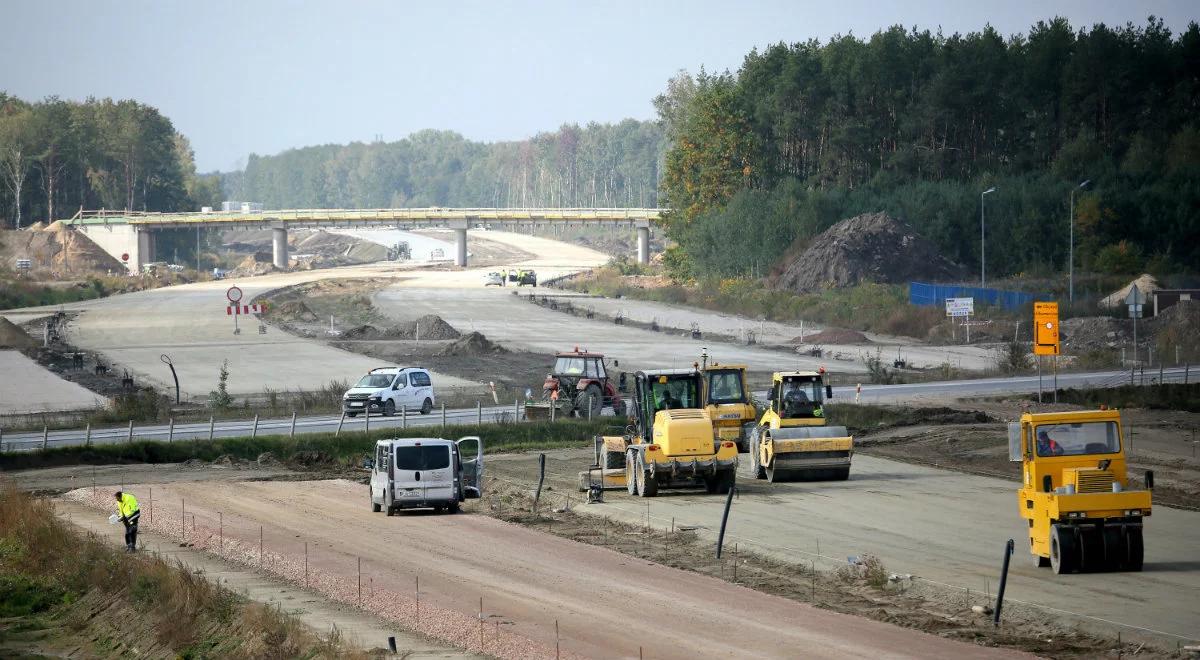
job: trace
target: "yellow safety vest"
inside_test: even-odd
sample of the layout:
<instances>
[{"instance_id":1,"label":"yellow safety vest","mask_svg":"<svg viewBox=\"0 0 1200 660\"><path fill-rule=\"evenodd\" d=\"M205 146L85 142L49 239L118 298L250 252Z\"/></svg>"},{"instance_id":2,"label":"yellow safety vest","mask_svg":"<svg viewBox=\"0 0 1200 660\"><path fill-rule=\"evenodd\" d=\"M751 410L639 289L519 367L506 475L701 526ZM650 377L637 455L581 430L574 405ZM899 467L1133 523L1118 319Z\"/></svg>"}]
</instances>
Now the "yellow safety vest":
<instances>
[{"instance_id":1,"label":"yellow safety vest","mask_svg":"<svg viewBox=\"0 0 1200 660\"><path fill-rule=\"evenodd\" d=\"M118 502L118 512L123 517L129 517L140 510L139 508L137 500L134 496L128 493L123 493L121 498Z\"/></svg>"}]
</instances>

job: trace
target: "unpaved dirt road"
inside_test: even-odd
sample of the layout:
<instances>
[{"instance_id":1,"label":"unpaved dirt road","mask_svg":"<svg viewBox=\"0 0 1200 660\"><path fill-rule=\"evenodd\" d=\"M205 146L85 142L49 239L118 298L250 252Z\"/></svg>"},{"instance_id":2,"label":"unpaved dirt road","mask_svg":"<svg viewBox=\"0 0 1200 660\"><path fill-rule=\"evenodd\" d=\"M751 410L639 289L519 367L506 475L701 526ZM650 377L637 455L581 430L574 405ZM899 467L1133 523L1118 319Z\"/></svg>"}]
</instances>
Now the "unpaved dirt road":
<instances>
[{"instance_id":1,"label":"unpaved dirt road","mask_svg":"<svg viewBox=\"0 0 1200 660\"><path fill-rule=\"evenodd\" d=\"M494 621L504 622L506 635L529 638L553 655L556 620L564 656L638 657L639 649L650 658L747 657L875 658L880 657L958 658L973 657L1025 657L1019 653L974 646L851 616L829 612L720 581L545 534L480 515L434 515L417 512L390 518L369 511L365 486L345 481L309 482L183 483L153 486L158 510L180 511L186 501L187 516L195 515L198 527L212 529L221 513L223 539L235 539L251 549L258 545L260 531L269 555L299 558L308 542L308 569L343 576L353 586L360 556L364 586L410 595L419 576L422 604L477 617L482 597L485 647ZM148 486L126 486L134 493Z\"/></svg>"},{"instance_id":2,"label":"unpaved dirt road","mask_svg":"<svg viewBox=\"0 0 1200 660\"><path fill-rule=\"evenodd\" d=\"M1068 612L1090 617L1091 628L1115 636L1118 622L1174 648L1177 641L1196 643L1200 628L1200 513L1156 506L1146 528L1146 563L1142 573L1107 573L1060 575L1033 567L1026 548L1027 535L1017 512L1016 482L899 462L856 453L849 481L769 484L752 478L745 460L738 471L739 497L732 506L725 543L736 542L769 556L803 564L813 561L828 568L845 565L847 556L876 555L890 572L906 574L979 593L996 587L1004 543L1013 538L1016 542L1005 599L1050 607L1046 615L1062 619ZM645 522L648 510L654 526L696 526L703 536L716 537L724 500L696 490L671 490L651 499L629 497L622 491L605 492L605 504L576 507L576 511L636 524ZM591 450L548 451L547 478L555 489L551 501L555 507L578 483L577 473L593 462ZM493 456L489 468L492 475L528 484L536 481L536 455ZM1127 637L1136 631L1123 627Z\"/></svg>"}]
</instances>

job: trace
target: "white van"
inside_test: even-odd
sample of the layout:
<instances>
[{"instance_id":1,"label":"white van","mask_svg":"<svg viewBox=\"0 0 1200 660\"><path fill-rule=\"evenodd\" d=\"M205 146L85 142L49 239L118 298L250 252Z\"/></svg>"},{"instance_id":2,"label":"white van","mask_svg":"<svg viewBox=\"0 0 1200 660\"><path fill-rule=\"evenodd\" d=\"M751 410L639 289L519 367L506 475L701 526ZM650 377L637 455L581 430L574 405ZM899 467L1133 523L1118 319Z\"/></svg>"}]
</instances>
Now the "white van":
<instances>
[{"instance_id":1,"label":"white van","mask_svg":"<svg viewBox=\"0 0 1200 660\"><path fill-rule=\"evenodd\" d=\"M373 512L385 510L390 517L397 510L408 508L433 508L439 511L458 512L461 502L468 498L480 498L482 490L483 462L483 445L479 436L468 436L455 441L431 438L412 438L381 440L377 442L370 480L370 495Z\"/></svg>"},{"instance_id":2,"label":"white van","mask_svg":"<svg viewBox=\"0 0 1200 660\"><path fill-rule=\"evenodd\" d=\"M343 412L351 418L361 413L380 413L385 416L390 416L401 410L414 411L419 410L421 414L429 414L433 409L435 402L434 390L429 372L423 368L403 367L382 367L371 370L343 395Z\"/></svg>"}]
</instances>

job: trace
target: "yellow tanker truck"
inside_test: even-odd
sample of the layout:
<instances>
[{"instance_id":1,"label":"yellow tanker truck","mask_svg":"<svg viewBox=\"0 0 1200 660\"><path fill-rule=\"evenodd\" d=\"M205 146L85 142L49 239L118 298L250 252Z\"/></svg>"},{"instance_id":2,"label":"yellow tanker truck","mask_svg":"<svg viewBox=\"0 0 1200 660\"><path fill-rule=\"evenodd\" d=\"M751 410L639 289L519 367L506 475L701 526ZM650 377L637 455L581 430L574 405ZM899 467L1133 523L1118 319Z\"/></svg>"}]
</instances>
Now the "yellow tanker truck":
<instances>
[{"instance_id":1,"label":"yellow tanker truck","mask_svg":"<svg viewBox=\"0 0 1200 660\"><path fill-rule=\"evenodd\" d=\"M1110 570L1141 571L1143 564L1143 528L1145 519L1151 515L1152 471L1145 472L1146 490L1130 487L1119 411L1102 409L1097 411L1026 414L1009 426L1009 460L1022 463L1023 483L1017 494L1019 514L1028 521L1029 550L1037 567L1051 566L1055 573Z\"/></svg>"}]
</instances>

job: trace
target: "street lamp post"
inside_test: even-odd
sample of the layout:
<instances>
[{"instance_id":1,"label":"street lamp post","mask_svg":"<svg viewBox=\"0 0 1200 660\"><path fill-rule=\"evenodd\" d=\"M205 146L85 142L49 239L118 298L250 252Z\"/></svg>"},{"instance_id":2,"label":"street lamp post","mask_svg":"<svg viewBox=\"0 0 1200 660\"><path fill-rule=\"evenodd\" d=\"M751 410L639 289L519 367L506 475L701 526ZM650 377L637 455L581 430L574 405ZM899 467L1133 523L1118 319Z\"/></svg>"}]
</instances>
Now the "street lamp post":
<instances>
[{"instance_id":1,"label":"street lamp post","mask_svg":"<svg viewBox=\"0 0 1200 660\"><path fill-rule=\"evenodd\" d=\"M1069 235L1069 301L1073 304L1073 267L1074 263L1073 256L1074 203L1074 197L1076 192L1089 184L1091 180L1085 180L1070 192L1070 220L1069 224L1070 228Z\"/></svg>"},{"instance_id":2,"label":"street lamp post","mask_svg":"<svg viewBox=\"0 0 1200 660\"><path fill-rule=\"evenodd\" d=\"M981 288L984 288L986 283L986 253L985 230L984 196L995 191L996 187L991 187L981 193L981 207L980 207L981 221Z\"/></svg>"}]
</instances>

